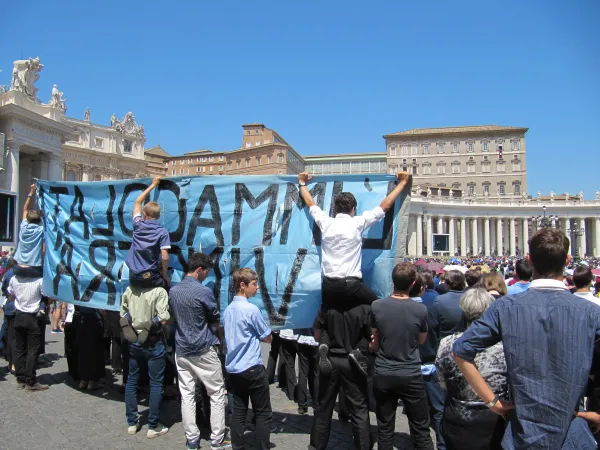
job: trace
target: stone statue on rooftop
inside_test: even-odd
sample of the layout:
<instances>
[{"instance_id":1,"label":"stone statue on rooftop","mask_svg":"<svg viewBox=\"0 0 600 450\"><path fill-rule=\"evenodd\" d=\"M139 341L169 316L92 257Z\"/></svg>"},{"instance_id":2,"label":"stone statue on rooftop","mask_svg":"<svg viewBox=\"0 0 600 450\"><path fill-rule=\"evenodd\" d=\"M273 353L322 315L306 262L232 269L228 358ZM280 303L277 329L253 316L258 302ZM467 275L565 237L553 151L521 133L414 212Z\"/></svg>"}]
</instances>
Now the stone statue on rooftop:
<instances>
[{"instance_id":1,"label":"stone statue on rooftop","mask_svg":"<svg viewBox=\"0 0 600 450\"><path fill-rule=\"evenodd\" d=\"M62 99L63 93L59 91L56 84L54 84L52 90L51 98L49 104L51 106L60 109L65 113L67 109L66 104L66 99Z\"/></svg>"},{"instance_id":2,"label":"stone statue on rooftop","mask_svg":"<svg viewBox=\"0 0 600 450\"><path fill-rule=\"evenodd\" d=\"M39 79L39 72L42 70L43 66L40 62L39 57L14 61L11 82L10 90L20 92L26 95L36 102L40 102L36 95L38 90L35 86L35 82Z\"/></svg>"},{"instance_id":3,"label":"stone statue on rooftop","mask_svg":"<svg viewBox=\"0 0 600 450\"><path fill-rule=\"evenodd\" d=\"M88 108L87 107L84 113L84 120L86 121L90 121L90 109Z\"/></svg>"}]
</instances>

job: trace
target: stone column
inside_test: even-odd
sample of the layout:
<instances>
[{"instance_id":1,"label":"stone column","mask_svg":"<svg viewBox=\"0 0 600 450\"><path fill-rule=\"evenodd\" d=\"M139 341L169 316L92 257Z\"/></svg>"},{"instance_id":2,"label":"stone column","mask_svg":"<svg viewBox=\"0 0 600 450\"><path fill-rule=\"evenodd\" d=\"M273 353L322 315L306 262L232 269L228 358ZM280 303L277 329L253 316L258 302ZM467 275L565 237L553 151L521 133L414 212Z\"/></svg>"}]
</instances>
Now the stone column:
<instances>
[{"instance_id":1,"label":"stone column","mask_svg":"<svg viewBox=\"0 0 600 450\"><path fill-rule=\"evenodd\" d=\"M516 232L515 225L515 218L511 218L510 221L510 228L509 232L510 238L510 256L514 256L516 252L516 239L515 230Z\"/></svg>"},{"instance_id":2,"label":"stone column","mask_svg":"<svg viewBox=\"0 0 600 450\"><path fill-rule=\"evenodd\" d=\"M488 256L490 255L491 240L490 231L490 220L487 216L484 221L484 247L485 255Z\"/></svg>"},{"instance_id":3,"label":"stone column","mask_svg":"<svg viewBox=\"0 0 600 450\"><path fill-rule=\"evenodd\" d=\"M478 234L478 230L477 217L472 218L472 254L477 256L479 249Z\"/></svg>"},{"instance_id":4,"label":"stone column","mask_svg":"<svg viewBox=\"0 0 600 450\"><path fill-rule=\"evenodd\" d=\"M502 243L503 229L503 223L502 218L498 218L497 220L496 227L496 250L498 255L502 255L502 249L503 241Z\"/></svg>"},{"instance_id":5,"label":"stone column","mask_svg":"<svg viewBox=\"0 0 600 450\"><path fill-rule=\"evenodd\" d=\"M450 216L449 221L449 250L450 256L454 256L456 252L455 237L455 218Z\"/></svg>"},{"instance_id":6,"label":"stone column","mask_svg":"<svg viewBox=\"0 0 600 450\"><path fill-rule=\"evenodd\" d=\"M93 168L93 166L84 164L83 166L82 164L82 177L81 181L85 182L89 181L89 175Z\"/></svg>"},{"instance_id":7,"label":"stone column","mask_svg":"<svg viewBox=\"0 0 600 450\"><path fill-rule=\"evenodd\" d=\"M20 155L19 146L15 143L12 142L8 144L8 153L6 172L6 184L5 188L10 191L14 192L18 194L19 192L19 169Z\"/></svg>"},{"instance_id":8,"label":"stone column","mask_svg":"<svg viewBox=\"0 0 600 450\"><path fill-rule=\"evenodd\" d=\"M460 232L461 246L461 256L466 256L467 245L466 232L466 218L462 217L461 220Z\"/></svg>"},{"instance_id":9,"label":"stone column","mask_svg":"<svg viewBox=\"0 0 600 450\"><path fill-rule=\"evenodd\" d=\"M53 156L49 158L48 177L48 181L62 181L63 177L62 176L62 166L61 162L58 158Z\"/></svg>"},{"instance_id":10,"label":"stone column","mask_svg":"<svg viewBox=\"0 0 600 450\"><path fill-rule=\"evenodd\" d=\"M431 256L432 254L432 217L430 216L426 216L427 232L427 239L426 244L427 252L427 256Z\"/></svg>"},{"instance_id":11,"label":"stone column","mask_svg":"<svg viewBox=\"0 0 600 450\"><path fill-rule=\"evenodd\" d=\"M48 180L49 178L48 179L49 162L47 158L42 156L41 158L40 156L39 167L40 179L44 180Z\"/></svg>"},{"instance_id":12,"label":"stone column","mask_svg":"<svg viewBox=\"0 0 600 450\"><path fill-rule=\"evenodd\" d=\"M522 231L523 241L523 246L522 250L524 255L528 253L529 253L529 226L528 219L524 218L522 221L523 233Z\"/></svg>"},{"instance_id":13,"label":"stone column","mask_svg":"<svg viewBox=\"0 0 600 450\"><path fill-rule=\"evenodd\" d=\"M579 258L583 258L587 252L587 234L585 218L583 217L578 219L579 224L579 228L583 231L582 235L578 237L579 251Z\"/></svg>"},{"instance_id":14,"label":"stone column","mask_svg":"<svg viewBox=\"0 0 600 450\"><path fill-rule=\"evenodd\" d=\"M419 256L423 255L423 223L422 216L420 213L417 215L416 236L417 241L416 244L416 250L417 256Z\"/></svg>"},{"instance_id":15,"label":"stone column","mask_svg":"<svg viewBox=\"0 0 600 450\"><path fill-rule=\"evenodd\" d=\"M594 235L594 244L595 246L594 251L594 255L596 256L600 256L600 218L595 218Z\"/></svg>"},{"instance_id":16,"label":"stone column","mask_svg":"<svg viewBox=\"0 0 600 450\"><path fill-rule=\"evenodd\" d=\"M438 217L437 222L437 232L438 234L442 234L444 232L443 229L443 217Z\"/></svg>"},{"instance_id":17,"label":"stone column","mask_svg":"<svg viewBox=\"0 0 600 450\"><path fill-rule=\"evenodd\" d=\"M407 255L411 256L415 256L417 254L416 249L416 221L417 223L416 216L411 214L409 217L408 227L407 234Z\"/></svg>"}]
</instances>

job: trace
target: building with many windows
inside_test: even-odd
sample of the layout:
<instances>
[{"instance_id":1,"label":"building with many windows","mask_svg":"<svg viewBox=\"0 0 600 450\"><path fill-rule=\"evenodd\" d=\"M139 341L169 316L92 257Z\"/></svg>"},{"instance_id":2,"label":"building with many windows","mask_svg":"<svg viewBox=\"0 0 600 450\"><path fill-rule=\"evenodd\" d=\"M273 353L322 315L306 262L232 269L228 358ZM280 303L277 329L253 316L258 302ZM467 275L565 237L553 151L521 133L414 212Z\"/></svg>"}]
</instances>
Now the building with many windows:
<instances>
[{"instance_id":1,"label":"building with many windows","mask_svg":"<svg viewBox=\"0 0 600 450\"><path fill-rule=\"evenodd\" d=\"M520 197L527 193L526 174L526 153L525 134L529 128L487 125L441 128L431 128L413 129L384 135L390 172L405 170L413 175L414 183L422 187L437 186L462 191L464 196L494 198Z\"/></svg>"},{"instance_id":2,"label":"building with many windows","mask_svg":"<svg viewBox=\"0 0 600 450\"><path fill-rule=\"evenodd\" d=\"M169 162L171 155L163 149L160 145L157 145L148 149L144 151L144 156L147 163L146 169L146 173L151 177L158 176L168 176Z\"/></svg>"},{"instance_id":3,"label":"building with many windows","mask_svg":"<svg viewBox=\"0 0 600 450\"><path fill-rule=\"evenodd\" d=\"M351 174L388 173L388 168L385 153L360 153L358 154L341 154L321 155L307 156L303 157L305 164L305 170L312 175L343 174Z\"/></svg>"}]
</instances>

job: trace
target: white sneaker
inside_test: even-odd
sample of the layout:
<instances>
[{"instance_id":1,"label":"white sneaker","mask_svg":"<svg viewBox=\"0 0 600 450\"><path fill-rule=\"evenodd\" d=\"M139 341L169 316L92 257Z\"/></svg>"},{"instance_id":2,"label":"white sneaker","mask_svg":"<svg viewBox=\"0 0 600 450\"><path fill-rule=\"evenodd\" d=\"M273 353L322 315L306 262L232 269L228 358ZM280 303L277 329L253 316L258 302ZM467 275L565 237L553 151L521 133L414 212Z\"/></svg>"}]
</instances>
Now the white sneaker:
<instances>
[{"instance_id":1,"label":"white sneaker","mask_svg":"<svg viewBox=\"0 0 600 450\"><path fill-rule=\"evenodd\" d=\"M137 424L128 427L128 434L131 435L135 435L139 429L139 423L135 423Z\"/></svg>"},{"instance_id":2,"label":"white sneaker","mask_svg":"<svg viewBox=\"0 0 600 450\"><path fill-rule=\"evenodd\" d=\"M159 425L154 429L148 429L147 434L147 438L152 439L158 436L160 436L164 435L168 432L168 428L161 424L157 424Z\"/></svg>"}]
</instances>

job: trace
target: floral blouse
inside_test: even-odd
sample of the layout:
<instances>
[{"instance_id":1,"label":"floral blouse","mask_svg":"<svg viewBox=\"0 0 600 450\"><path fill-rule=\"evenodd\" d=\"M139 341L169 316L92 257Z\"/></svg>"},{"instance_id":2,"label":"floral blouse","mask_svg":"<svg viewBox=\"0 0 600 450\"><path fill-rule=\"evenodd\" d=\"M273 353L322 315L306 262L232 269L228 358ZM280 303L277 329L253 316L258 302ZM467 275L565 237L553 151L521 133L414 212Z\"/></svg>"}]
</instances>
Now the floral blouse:
<instances>
[{"instance_id":1,"label":"floral blouse","mask_svg":"<svg viewBox=\"0 0 600 450\"><path fill-rule=\"evenodd\" d=\"M441 340L435 363L440 384L448 393L451 399L467 408L484 406L483 402L468 383L451 357L453 344L464 333L456 333ZM495 394L502 398L507 398L507 371L502 342L501 342L476 355L474 362L484 379Z\"/></svg>"}]
</instances>

